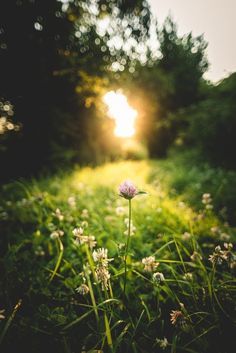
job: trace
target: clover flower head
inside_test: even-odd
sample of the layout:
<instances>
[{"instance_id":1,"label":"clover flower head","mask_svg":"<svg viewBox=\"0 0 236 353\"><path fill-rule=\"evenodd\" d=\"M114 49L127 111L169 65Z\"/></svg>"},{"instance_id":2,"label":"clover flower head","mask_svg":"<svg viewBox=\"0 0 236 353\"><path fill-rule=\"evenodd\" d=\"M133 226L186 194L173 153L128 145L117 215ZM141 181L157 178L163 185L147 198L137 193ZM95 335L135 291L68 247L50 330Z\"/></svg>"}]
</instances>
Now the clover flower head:
<instances>
[{"instance_id":1,"label":"clover flower head","mask_svg":"<svg viewBox=\"0 0 236 353\"><path fill-rule=\"evenodd\" d=\"M164 339L158 339L157 337L156 342L158 343L159 347L163 349L164 350L168 345L168 341L166 337L162 338Z\"/></svg>"},{"instance_id":2,"label":"clover flower head","mask_svg":"<svg viewBox=\"0 0 236 353\"><path fill-rule=\"evenodd\" d=\"M62 237L64 235L64 231L58 229L58 230L53 231L50 235L51 240L52 239L56 239Z\"/></svg>"},{"instance_id":3,"label":"clover flower head","mask_svg":"<svg viewBox=\"0 0 236 353\"><path fill-rule=\"evenodd\" d=\"M96 250L94 250L92 254L93 258L94 261L99 263L103 265L103 266L107 266L109 262L113 260L114 259L109 259L108 256L108 250L104 248L100 248Z\"/></svg>"},{"instance_id":4,"label":"clover flower head","mask_svg":"<svg viewBox=\"0 0 236 353\"><path fill-rule=\"evenodd\" d=\"M165 281L165 277L164 277L163 273L159 272L155 272L153 275L153 279L155 283L156 282L159 284Z\"/></svg>"},{"instance_id":5,"label":"clover flower head","mask_svg":"<svg viewBox=\"0 0 236 353\"><path fill-rule=\"evenodd\" d=\"M153 272L158 267L159 263L157 262L156 261L154 256L150 256L142 259L142 263L144 266L144 270L148 272Z\"/></svg>"},{"instance_id":6,"label":"clover flower head","mask_svg":"<svg viewBox=\"0 0 236 353\"><path fill-rule=\"evenodd\" d=\"M72 232L75 237L81 237L79 236L83 235L84 230L82 229L84 228L80 227L78 228L74 228Z\"/></svg>"},{"instance_id":7,"label":"clover flower head","mask_svg":"<svg viewBox=\"0 0 236 353\"><path fill-rule=\"evenodd\" d=\"M199 260L202 260L202 258L201 254L196 251L194 251L192 255L190 257L193 262L195 262Z\"/></svg>"},{"instance_id":8,"label":"clover flower head","mask_svg":"<svg viewBox=\"0 0 236 353\"><path fill-rule=\"evenodd\" d=\"M60 221L62 221L64 218L64 216L59 208L58 208L55 210L56 211L51 214Z\"/></svg>"},{"instance_id":9,"label":"clover flower head","mask_svg":"<svg viewBox=\"0 0 236 353\"><path fill-rule=\"evenodd\" d=\"M89 288L86 284L82 284L77 288L75 290L76 292L82 295L85 295L89 293Z\"/></svg>"},{"instance_id":10,"label":"clover flower head","mask_svg":"<svg viewBox=\"0 0 236 353\"><path fill-rule=\"evenodd\" d=\"M179 326L180 328L185 329L188 325L188 321L186 317L182 311L180 310L172 310L172 312L170 314L170 318L171 324L175 326Z\"/></svg>"},{"instance_id":11,"label":"clover flower head","mask_svg":"<svg viewBox=\"0 0 236 353\"><path fill-rule=\"evenodd\" d=\"M6 317L2 314L6 311L3 309L1 310L0 311L0 320L6 319L4 318Z\"/></svg>"},{"instance_id":12,"label":"clover flower head","mask_svg":"<svg viewBox=\"0 0 236 353\"><path fill-rule=\"evenodd\" d=\"M126 199L130 200L135 197L138 193L138 189L136 187L131 181L127 180L120 184L119 188L119 192L120 196L125 198Z\"/></svg>"}]
</instances>

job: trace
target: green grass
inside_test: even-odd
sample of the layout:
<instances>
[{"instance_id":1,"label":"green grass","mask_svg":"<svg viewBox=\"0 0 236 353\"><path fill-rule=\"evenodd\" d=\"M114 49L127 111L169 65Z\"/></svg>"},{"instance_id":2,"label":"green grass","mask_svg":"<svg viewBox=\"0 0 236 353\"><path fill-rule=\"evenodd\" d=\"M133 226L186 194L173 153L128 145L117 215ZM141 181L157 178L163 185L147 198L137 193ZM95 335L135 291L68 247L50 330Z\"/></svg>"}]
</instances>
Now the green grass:
<instances>
[{"instance_id":1,"label":"green grass","mask_svg":"<svg viewBox=\"0 0 236 353\"><path fill-rule=\"evenodd\" d=\"M226 257L221 264L213 266L208 258L217 245L223 246L225 240L234 243L235 229L226 224L218 205L213 210L205 210L201 200L202 193L211 192L214 204L216 196L223 207L222 177L226 186L236 175L213 170L206 166L192 168L175 158L164 161L145 161L112 163L95 168L78 168L73 172L39 180L13 182L2 187L0 216L1 220L1 309L5 309L6 318L0 321L1 343L3 352L34 352L53 351L66 353L95 352L162 352L160 340L167 338L168 344L164 351L168 352L229 353L234 352L229 345L234 338L236 323L236 292L234 256L230 267ZM96 267L91 251L86 244L78 246L74 244L73 228L84 227L84 235L94 235L97 242L96 248L108 248L108 258L114 259L107 265L111 276L107 289L103 290L95 275ZM118 196L118 186L125 179L131 179L141 190L145 190L148 194L135 197L132 201L132 219L136 230L131 239L127 259L127 275L126 292L124 296L124 247L127 237L124 233L127 229L124 221L128 216L128 201ZM165 280L160 283L154 281L152 273L144 270L142 259L152 255L159 264L155 271L163 273ZM176 325L170 323L170 314L172 310L182 311ZM82 283L89 287L89 292L84 296L75 291ZM51 239L50 234L59 229L65 234L57 239ZM61 213L54 214L58 207ZM195 251L195 257L190 258Z\"/></svg>"}]
</instances>

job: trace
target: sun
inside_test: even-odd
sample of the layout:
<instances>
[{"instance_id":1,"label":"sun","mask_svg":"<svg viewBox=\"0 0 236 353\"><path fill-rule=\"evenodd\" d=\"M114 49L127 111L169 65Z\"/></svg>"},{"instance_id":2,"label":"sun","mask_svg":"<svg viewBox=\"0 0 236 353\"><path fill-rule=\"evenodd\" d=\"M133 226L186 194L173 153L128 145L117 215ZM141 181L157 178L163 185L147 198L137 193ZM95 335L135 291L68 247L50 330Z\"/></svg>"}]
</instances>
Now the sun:
<instances>
[{"instance_id":1,"label":"sun","mask_svg":"<svg viewBox=\"0 0 236 353\"><path fill-rule=\"evenodd\" d=\"M120 92L110 91L104 95L103 99L108 108L108 114L111 118L115 120L115 127L114 134L118 137L127 138L132 137L135 133L135 126L134 126L137 115L137 111L130 106L125 95Z\"/></svg>"}]
</instances>

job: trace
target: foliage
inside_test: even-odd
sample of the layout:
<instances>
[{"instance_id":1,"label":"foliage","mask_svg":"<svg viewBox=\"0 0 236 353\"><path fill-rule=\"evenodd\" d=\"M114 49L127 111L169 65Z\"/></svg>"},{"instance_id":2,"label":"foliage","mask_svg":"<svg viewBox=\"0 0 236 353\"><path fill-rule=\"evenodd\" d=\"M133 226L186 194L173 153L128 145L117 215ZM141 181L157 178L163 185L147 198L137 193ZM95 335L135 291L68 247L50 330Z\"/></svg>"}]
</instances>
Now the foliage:
<instances>
[{"instance_id":1,"label":"foliage","mask_svg":"<svg viewBox=\"0 0 236 353\"><path fill-rule=\"evenodd\" d=\"M236 74L232 74L216 86L212 88L208 97L184 114L188 125L186 140L194 146L196 146L206 158L214 164L220 166L227 168L235 169L236 165L234 152L236 149L236 122L235 118L236 110L236 98L235 94L236 90Z\"/></svg>"},{"instance_id":2,"label":"foliage","mask_svg":"<svg viewBox=\"0 0 236 353\"><path fill-rule=\"evenodd\" d=\"M224 242L235 242L235 229L221 222L211 205L211 198L206 194L209 190L203 187L209 184L201 184L197 196L204 193L204 203L194 203L195 211L187 204L189 192L185 193L185 204L182 195L174 192L166 175L177 178L180 167L167 173L164 163L143 161L108 164L95 169L89 168L78 169L69 174L62 173L52 178L28 182L17 182L6 184L1 190L1 226L4 235L1 239L2 274L1 279L1 308L5 309L4 316L12 318L4 332L2 347L4 352L38 352L53 350L60 352L162 352L163 348L170 352L232 353L231 345L235 332L235 280L234 255ZM147 191L148 195L134 197L132 201L132 235L130 239L130 250L127 257L127 279L125 297L123 296L124 262L123 244L126 240L128 201L118 196L118 185L124 178L131 178L140 189ZM84 236L94 235L97 242L96 250L103 247L108 249L110 279L110 286L104 291L94 275L97 268L96 258L82 240L80 226ZM153 261L155 257L156 275L144 270L144 265ZM11 314L18 299L22 299L21 306ZM216 184L212 190L213 206L217 189ZM2 331L6 327L4 318L0 323ZM201 170L195 172L190 175L201 175ZM191 178L196 183L196 176Z\"/></svg>"}]
</instances>

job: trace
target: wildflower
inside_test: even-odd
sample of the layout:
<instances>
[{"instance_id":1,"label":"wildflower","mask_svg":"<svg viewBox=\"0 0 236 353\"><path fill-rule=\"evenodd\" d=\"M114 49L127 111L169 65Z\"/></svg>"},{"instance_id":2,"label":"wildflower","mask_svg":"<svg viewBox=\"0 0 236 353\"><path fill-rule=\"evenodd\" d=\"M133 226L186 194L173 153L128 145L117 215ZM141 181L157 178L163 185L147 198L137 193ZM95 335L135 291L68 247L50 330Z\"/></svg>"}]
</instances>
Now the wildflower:
<instances>
[{"instance_id":1,"label":"wildflower","mask_svg":"<svg viewBox=\"0 0 236 353\"><path fill-rule=\"evenodd\" d=\"M119 187L119 192L121 197L125 197L124 198L129 200L135 197L138 193L138 191L136 187L131 181L127 180L126 179Z\"/></svg>"},{"instance_id":2,"label":"wildflower","mask_svg":"<svg viewBox=\"0 0 236 353\"><path fill-rule=\"evenodd\" d=\"M80 228L75 228L72 232L74 235L76 239L75 240L75 244L78 245L88 244L88 245L92 250L96 245L97 243L94 236L92 235L83 235L84 230L83 229L82 227L78 227Z\"/></svg>"},{"instance_id":3,"label":"wildflower","mask_svg":"<svg viewBox=\"0 0 236 353\"><path fill-rule=\"evenodd\" d=\"M220 246L216 246L215 249L215 250L212 255L209 256L209 262L210 260L213 264L214 265L221 265L223 261L223 251L222 251Z\"/></svg>"},{"instance_id":4,"label":"wildflower","mask_svg":"<svg viewBox=\"0 0 236 353\"><path fill-rule=\"evenodd\" d=\"M116 209L116 213L118 216L122 216L125 212L125 208L121 206L118 206Z\"/></svg>"},{"instance_id":5,"label":"wildflower","mask_svg":"<svg viewBox=\"0 0 236 353\"><path fill-rule=\"evenodd\" d=\"M232 251L231 251L233 247L233 244L231 243L224 243L224 246L225 250L223 252L222 258L227 262L230 268L233 268L235 266L236 262L236 255L234 255Z\"/></svg>"},{"instance_id":6,"label":"wildflower","mask_svg":"<svg viewBox=\"0 0 236 353\"><path fill-rule=\"evenodd\" d=\"M103 266L107 266L109 262L113 260L114 259L108 259L108 250L104 248L99 248L98 250L94 250L92 254L94 261L99 263L103 265Z\"/></svg>"},{"instance_id":7,"label":"wildflower","mask_svg":"<svg viewBox=\"0 0 236 353\"><path fill-rule=\"evenodd\" d=\"M182 235L182 240L186 241L190 239L191 239L191 234L187 232L184 232Z\"/></svg>"},{"instance_id":8,"label":"wildflower","mask_svg":"<svg viewBox=\"0 0 236 353\"><path fill-rule=\"evenodd\" d=\"M86 284L82 284L77 288L75 290L76 292L82 295L85 295L89 293L89 288Z\"/></svg>"},{"instance_id":9,"label":"wildflower","mask_svg":"<svg viewBox=\"0 0 236 353\"><path fill-rule=\"evenodd\" d=\"M78 227L80 228L74 228L74 230L72 232L74 236L80 238L78 237L82 236L84 231L82 227Z\"/></svg>"},{"instance_id":10,"label":"wildflower","mask_svg":"<svg viewBox=\"0 0 236 353\"><path fill-rule=\"evenodd\" d=\"M208 204L212 202L211 194L209 193L204 193L202 196L202 203L204 204Z\"/></svg>"},{"instance_id":11,"label":"wildflower","mask_svg":"<svg viewBox=\"0 0 236 353\"><path fill-rule=\"evenodd\" d=\"M86 228L88 227L88 222L86 221L82 221L81 223L81 227Z\"/></svg>"},{"instance_id":12,"label":"wildflower","mask_svg":"<svg viewBox=\"0 0 236 353\"><path fill-rule=\"evenodd\" d=\"M158 342L159 347L163 349L164 350L168 345L169 344L167 338L165 337L162 339L156 339L157 344Z\"/></svg>"},{"instance_id":13,"label":"wildflower","mask_svg":"<svg viewBox=\"0 0 236 353\"><path fill-rule=\"evenodd\" d=\"M6 319L4 318L6 317L2 314L6 311L3 309L1 310L0 311L0 320Z\"/></svg>"},{"instance_id":14,"label":"wildflower","mask_svg":"<svg viewBox=\"0 0 236 353\"><path fill-rule=\"evenodd\" d=\"M54 231L50 234L50 238L52 239L56 239L63 236L64 235L64 231L60 230L56 230Z\"/></svg>"},{"instance_id":15,"label":"wildflower","mask_svg":"<svg viewBox=\"0 0 236 353\"><path fill-rule=\"evenodd\" d=\"M215 226L213 226L212 228L211 226L211 231L214 235L215 234L219 233L220 229L219 231L219 227Z\"/></svg>"},{"instance_id":16,"label":"wildflower","mask_svg":"<svg viewBox=\"0 0 236 353\"><path fill-rule=\"evenodd\" d=\"M75 208L76 206L76 200L74 196L70 196L67 201L69 206L72 208Z\"/></svg>"},{"instance_id":17,"label":"wildflower","mask_svg":"<svg viewBox=\"0 0 236 353\"><path fill-rule=\"evenodd\" d=\"M182 311L178 310L172 310L172 312L170 314L170 320L172 325L182 327L180 328L185 328L188 322L186 317L183 313Z\"/></svg>"},{"instance_id":18,"label":"wildflower","mask_svg":"<svg viewBox=\"0 0 236 353\"><path fill-rule=\"evenodd\" d=\"M226 233L222 232L221 234L220 232L220 240L225 241L229 241L230 239L230 235Z\"/></svg>"},{"instance_id":19,"label":"wildflower","mask_svg":"<svg viewBox=\"0 0 236 353\"><path fill-rule=\"evenodd\" d=\"M155 261L155 257L154 256L150 256L145 258L144 259L143 257L142 262L144 266L144 270L148 272L153 272L158 267L159 263Z\"/></svg>"},{"instance_id":20,"label":"wildflower","mask_svg":"<svg viewBox=\"0 0 236 353\"><path fill-rule=\"evenodd\" d=\"M98 282L101 282L102 286L102 290L108 289L108 282L110 278L110 274L107 268L108 267L102 266L97 266L97 267L95 271L96 277Z\"/></svg>"},{"instance_id":21,"label":"wildflower","mask_svg":"<svg viewBox=\"0 0 236 353\"><path fill-rule=\"evenodd\" d=\"M193 278L193 274L190 272L188 272L184 274L183 278L186 280L192 280Z\"/></svg>"},{"instance_id":22,"label":"wildflower","mask_svg":"<svg viewBox=\"0 0 236 353\"><path fill-rule=\"evenodd\" d=\"M59 208L58 208L55 210L56 211L51 214L60 221L62 221L64 218L64 216Z\"/></svg>"},{"instance_id":23,"label":"wildflower","mask_svg":"<svg viewBox=\"0 0 236 353\"><path fill-rule=\"evenodd\" d=\"M136 231L136 228L133 224L132 220L131 219L130 230L130 236L134 235ZM125 235L129 235L128 234L129 229L128 231L129 225L129 219L127 218L125 218L124 222L127 228L126 232L125 230L124 233Z\"/></svg>"},{"instance_id":24,"label":"wildflower","mask_svg":"<svg viewBox=\"0 0 236 353\"><path fill-rule=\"evenodd\" d=\"M193 262L200 260L202 260L202 257L198 252L194 251L192 255L190 257Z\"/></svg>"},{"instance_id":25,"label":"wildflower","mask_svg":"<svg viewBox=\"0 0 236 353\"><path fill-rule=\"evenodd\" d=\"M35 251L35 255L38 256L44 256L45 254L45 253L42 247L40 246L39 245Z\"/></svg>"},{"instance_id":26,"label":"wildflower","mask_svg":"<svg viewBox=\"0 0 236 353\"><path fill-rule=\"evenodd\" d=\"M165 281L165 277L164 277L163 273L159 272L157 272L153 274L153 281L158 283L159 284Z\"/></svg>"},{"instance_id":27,"label":"wildflower","mask_svg":"<svg viewBox=\"0 0 236 353\"><path fill-rule=\"evenodd\" d=\"M97 264L95 271L96 277L98 282L101 282L102 286L102 290L104 290L108 288L108 283L110 278L110 274L108 270L108 263L114 259L108 259L108 250L104 248L99 248L98 250L94 250L92 255L94 260Z\"/></svg>"},{"instance_id":28,"label":"wildflower","mask_svg":"<svg viewBox=\"0 0 236 353\"><path fill-rule=\"evenodd\" d=\"M83 209L81 215L82 218L89 218L89 213L87 209Z\"/></svg>"},{"instance_id":29,"label":"wildflower","mask_svg":"<svg viewBox=\"0 0 236 353\"><path fill-rule=\"evenodd\" d=\"M213 209L212 200L211 195L208 193L206 193L202 195L202 202L205 206L205 208L209 210L212 209Z\"/></svg>"}]
</instances>

